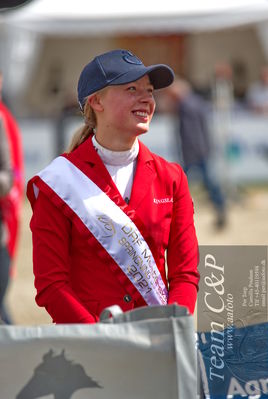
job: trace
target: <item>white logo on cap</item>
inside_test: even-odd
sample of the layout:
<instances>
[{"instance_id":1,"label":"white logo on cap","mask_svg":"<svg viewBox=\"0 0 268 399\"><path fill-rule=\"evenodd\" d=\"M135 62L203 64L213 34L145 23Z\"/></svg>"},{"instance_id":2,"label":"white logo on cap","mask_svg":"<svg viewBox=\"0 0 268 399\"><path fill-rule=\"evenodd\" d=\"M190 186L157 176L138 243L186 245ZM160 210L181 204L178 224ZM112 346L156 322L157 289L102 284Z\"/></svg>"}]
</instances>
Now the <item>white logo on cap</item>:
<instances>
[{"instance_id":1,"label":"white logo on cap","mask_svg":"<svg viewBox=\"0 0 268 399\"><path fill-rule=\"evenodd\" d=\"M131 64L140 65L142 65L143 64L141 60L130 52L126 52L126 53L123 57L123 59L127 62Z\"/></svg>"}]
</instances>

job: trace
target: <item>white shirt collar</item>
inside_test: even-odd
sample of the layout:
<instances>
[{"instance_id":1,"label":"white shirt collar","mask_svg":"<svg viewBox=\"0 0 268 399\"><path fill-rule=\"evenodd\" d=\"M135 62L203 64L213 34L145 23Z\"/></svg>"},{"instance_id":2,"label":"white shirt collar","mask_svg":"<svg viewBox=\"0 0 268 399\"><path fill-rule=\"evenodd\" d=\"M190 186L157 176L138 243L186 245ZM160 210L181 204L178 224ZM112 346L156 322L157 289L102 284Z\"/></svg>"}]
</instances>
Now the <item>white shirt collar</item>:
<instances>
[{"instance_id":1,"label":"white shirt collar","mask_svg":"<svg viewBox=\"0 0 268 399\"><path fill-rule=\"evenodd\" d=\"M130 150L122 151L113 151L105 148L98 143L96 139L95 134L92 138L92 142L94 147L98 153L104 164L109 165L119 166L123 166L127 165L132 162L137 158L139 151L139 144L137 139L136 139L134 144Z\"/></svg>"}]
</instances>

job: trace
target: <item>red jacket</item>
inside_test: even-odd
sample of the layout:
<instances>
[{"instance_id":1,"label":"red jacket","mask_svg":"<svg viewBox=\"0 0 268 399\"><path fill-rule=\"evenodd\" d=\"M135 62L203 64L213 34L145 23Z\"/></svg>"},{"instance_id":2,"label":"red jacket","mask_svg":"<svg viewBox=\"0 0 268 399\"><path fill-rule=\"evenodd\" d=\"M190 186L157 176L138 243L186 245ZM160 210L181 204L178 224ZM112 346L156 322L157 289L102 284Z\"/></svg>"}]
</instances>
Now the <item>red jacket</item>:
<instances>
[{"instance_id":1,"label":"red jacket","mask_svg":"<svg viewBox=\"0 0 268 399\"><path fill-rule=\"evenodd\" d=\"M55 323L89 323L97 321L100 313L107 306L117 304L125 311L145 304L144 300L126 276L79 219L74 217L73 211L36 175L28 184L27 194L33 209L33 214L30 225L33 236L33 258L35 281L37 292L36 301L39 306L44 306ZM126 204L117 189L103 163L94 148L90 137L75 150L65 156L101 188L138 226L140 221L147 229L145 238L153 254L163 279L169 288L168 303L176 303L187 306L192 313L195 306L199 276L197 269L198 261L198 247L193 220L193 206L185 174L179 165L170 163L149 151L141 142L130 202ZM33 183L40 189L36 201L33 190ZM165 271L165 253L166 249L168 269L167 278Z\"/></svg>"}]
</instances>

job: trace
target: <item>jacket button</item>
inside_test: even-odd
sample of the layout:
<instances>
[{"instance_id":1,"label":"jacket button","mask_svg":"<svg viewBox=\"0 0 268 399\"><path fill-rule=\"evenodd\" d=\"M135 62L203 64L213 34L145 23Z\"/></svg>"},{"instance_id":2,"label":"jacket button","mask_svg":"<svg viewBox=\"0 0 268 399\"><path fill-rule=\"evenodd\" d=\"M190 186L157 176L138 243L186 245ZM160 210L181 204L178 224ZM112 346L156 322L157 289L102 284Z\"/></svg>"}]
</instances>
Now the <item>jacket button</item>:
<instances>
[{"instance_id":1,"label":"jacket button","mask_svg":"<svg viewBox=\"0 0 268 399\"><path fill-rule=\"evenodd\" d=\"M127 303L131 302L132 298L129 294L126 294L123 298L123 300Z\"/></svg>"}]
</instances>

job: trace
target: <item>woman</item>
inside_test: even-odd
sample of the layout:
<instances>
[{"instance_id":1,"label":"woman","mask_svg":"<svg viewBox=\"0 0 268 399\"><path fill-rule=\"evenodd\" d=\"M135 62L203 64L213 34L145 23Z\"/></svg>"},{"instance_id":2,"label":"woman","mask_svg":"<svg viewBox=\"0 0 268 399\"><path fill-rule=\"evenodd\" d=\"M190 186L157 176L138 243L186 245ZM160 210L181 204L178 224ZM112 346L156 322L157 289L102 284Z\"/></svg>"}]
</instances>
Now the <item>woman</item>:
<instances>
[{"instance_id":1,"label":"woman","mask_svg":"<svg viewBox=\"0 0 268 399\"><path fill-rule=\"evenodd\" d=\"M193 221L193 207L185 176L180 166L169 163L151 152L138 140L138 136L147 132L155 109L153 90L165 87L172 83L174 76L170 67L161 64L145 67L139 59L126 50L116 50L96 56L83 70L78 81L78 100L85 119L85 126L74 138L68 153L58 158L29 182L28 195L33 208L31 227L33 235L33 255L37 305L45 307L55 323L93 323L99 320L100 313L107 306L117 304L125 311L139 306L172 303L177 303L188 307L190 311L194 311L199 276L197 271L198 248ZM167 277L165 267L165 255L167 249Z\"/></svg>"}]
</instances>

